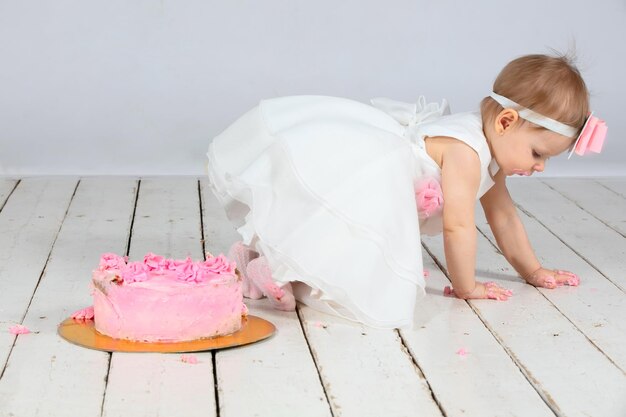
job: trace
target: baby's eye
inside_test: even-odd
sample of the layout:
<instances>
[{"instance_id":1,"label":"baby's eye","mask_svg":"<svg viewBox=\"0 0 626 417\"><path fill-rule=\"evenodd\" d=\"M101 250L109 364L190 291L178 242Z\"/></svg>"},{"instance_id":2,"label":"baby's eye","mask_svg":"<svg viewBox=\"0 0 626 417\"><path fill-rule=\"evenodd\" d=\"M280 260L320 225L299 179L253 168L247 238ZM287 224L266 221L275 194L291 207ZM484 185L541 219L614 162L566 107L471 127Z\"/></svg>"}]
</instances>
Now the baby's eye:
<instances>
[{"instance_id":1,"label":"baby's eye","mask_svg":"<svg viewBox=\"0 0 626 417\"><path fill-rule=\"evenodd\" d=\"M533 157L537 158L541 158L541 155L534 150L532 151Z\"/></svg>"}]
</instances>

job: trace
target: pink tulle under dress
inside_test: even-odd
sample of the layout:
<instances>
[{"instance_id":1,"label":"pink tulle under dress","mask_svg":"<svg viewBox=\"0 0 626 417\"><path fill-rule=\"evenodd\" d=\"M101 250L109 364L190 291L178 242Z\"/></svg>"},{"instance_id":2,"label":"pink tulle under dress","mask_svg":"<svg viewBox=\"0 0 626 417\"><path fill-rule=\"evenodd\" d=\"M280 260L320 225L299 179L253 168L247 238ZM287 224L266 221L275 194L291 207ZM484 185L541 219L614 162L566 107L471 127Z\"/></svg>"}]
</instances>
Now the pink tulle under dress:
<instances>
[{"instance_id":1,"label":"pink tulle under dress","mask_svg":"<svg viewBox=\"0 0 626 417\"><path fill-rule=\"evenodd\" d=\"M481 183L477 199L493 185L492 176L498 168L491 160L479 113L448 114L446 103L428 105L422 97L415 105L384 99L374 99L370 105L343 98L320 96L290 96L265 100L245 114L212 141L207 154L210 186L245 243L265 256L271 268L274 280L281 284L292 282L295 298L316 309L375 327L388 328L411 326L417 300L424 295L424 284L420 232L431 235L441 233L443 201L440 189L440 167L425 153L424 138L428 136L449 136L464 141L477 152L481 161Z\"/></svg>"}]
</instances>

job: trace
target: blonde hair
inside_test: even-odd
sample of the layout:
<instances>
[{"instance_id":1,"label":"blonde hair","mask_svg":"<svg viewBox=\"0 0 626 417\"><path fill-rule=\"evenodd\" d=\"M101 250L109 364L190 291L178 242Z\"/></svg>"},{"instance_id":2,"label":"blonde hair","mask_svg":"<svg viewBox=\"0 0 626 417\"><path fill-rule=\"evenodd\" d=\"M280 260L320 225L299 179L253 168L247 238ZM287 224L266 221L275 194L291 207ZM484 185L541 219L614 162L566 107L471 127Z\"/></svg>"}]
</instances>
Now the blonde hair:
<instances>
[{"instance_id":1,"label":"blonde hair","mask_svg":"<svg viewBox=\"0 0 626 417\"><path fill-rule=\"evenodd\" d=\"M507 64L502 70L494 82L493 91L527 108L580 130L589 114L589 94L585 83L578 70L573 63L574 58L565 55L553 56L536 54L519 57ZM492 123L504 108L491 97L485 97L480 104L483 123ZM526 122L522 119L522 125Z\"/></svg>"}]
</instances>

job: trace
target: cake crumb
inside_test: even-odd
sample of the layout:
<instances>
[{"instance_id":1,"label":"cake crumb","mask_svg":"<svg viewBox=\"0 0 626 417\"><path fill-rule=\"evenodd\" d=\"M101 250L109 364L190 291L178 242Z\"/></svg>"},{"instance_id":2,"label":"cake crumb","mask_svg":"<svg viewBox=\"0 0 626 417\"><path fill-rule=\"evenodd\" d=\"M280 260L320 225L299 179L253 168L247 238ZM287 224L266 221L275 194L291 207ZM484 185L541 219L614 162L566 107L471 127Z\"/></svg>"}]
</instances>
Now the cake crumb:
<instances>
[{"instance_id":1,"label":"cake crumb","mask_svg":"<svg viewBox=\"0 0 626 417\"><path fill-rule=\"evenodd\" d=\"M181 361L185 363L193 364L197 364L198 362L198 360L196 356L192 355L187 355L183 354L182 356L181 354Z\"/></svg>"},{"instance_id":2,"label":"cake crumb","mask_svg":"<svg viewBox=\"0 0 626 417\"><path fill-rule=\"evenodd\" d=\"M93 320L94 318L94 310L93 306L91 306L79 310L74 312L70 317L76 320Z\"/></svg>"},{"instance_id":3,"label":"cake crumb","mask_svg":"<svg viewBox=\"0 0 626 417\"><path fill-rule=\"evenodd\" d=\"M318 328L324 328L324 329L328 327L328 325L319 321L315 321L313 325Z\"/></svg>"},{"instance_id":4,"label":"cake crumb","mask_svg":"<svg viewBox=\"0 0 626 417\"><path fill-rule=\"evenodd\" d=\"M9 328L9 332L14 335L27 334L32 332L25 326L19 324L15 324L17 325L14 325Z\"/></svg>"},{"instance_id":5,"label":"cake crumb","mask_svg":"<svg viewBox=\"0 0 626 417\"><path fill-rule=\"evenodd\" d=\"M425 278L429 277L430 273L430 271L426 269L424 269L423 272L424 279Z\"/></svg>"},{"instance_id":6,"label":"cake crumb","mask_svg":"<svg viewBox=\"0 0 626 417\"><path fill-rule=\"evenodd\" d=\"M463 348L461 348L457 350L456 353L457 354L460 356L466 356L468 352Z\"/></svg>"}]
</instances>

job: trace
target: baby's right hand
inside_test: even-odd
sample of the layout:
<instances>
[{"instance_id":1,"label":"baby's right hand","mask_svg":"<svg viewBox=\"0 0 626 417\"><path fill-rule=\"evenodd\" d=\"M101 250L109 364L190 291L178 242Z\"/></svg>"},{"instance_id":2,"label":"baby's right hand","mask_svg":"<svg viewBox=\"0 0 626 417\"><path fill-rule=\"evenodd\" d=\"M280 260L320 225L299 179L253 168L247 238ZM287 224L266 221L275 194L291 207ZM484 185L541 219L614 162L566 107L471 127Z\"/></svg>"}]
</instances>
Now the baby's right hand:
<instances>
[{"instance_id":1,"label":"baby's right hand","mask_svg":"<svg viewBox=\"0 0 626 417\"><path fill-rule=\"evenodd\" d=\"M444 287L444 296L451 296L463 299L491 299L505 301L513 294L510 290L503 288L492 282L488 282L484 283L476 282L476 285L473 291L468 295L460 297L455 293L454 289L448 286Z\"/></svg>"}]
</instances>

